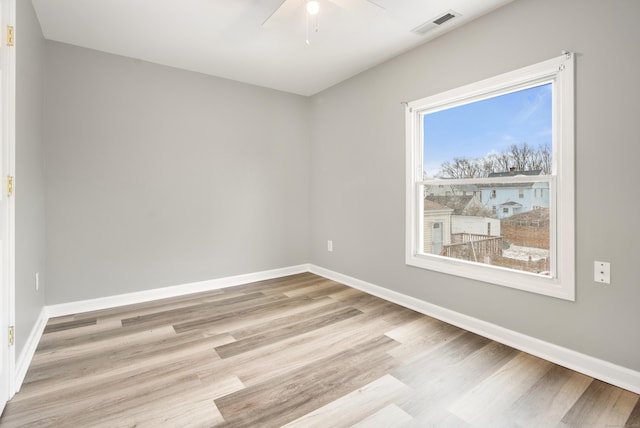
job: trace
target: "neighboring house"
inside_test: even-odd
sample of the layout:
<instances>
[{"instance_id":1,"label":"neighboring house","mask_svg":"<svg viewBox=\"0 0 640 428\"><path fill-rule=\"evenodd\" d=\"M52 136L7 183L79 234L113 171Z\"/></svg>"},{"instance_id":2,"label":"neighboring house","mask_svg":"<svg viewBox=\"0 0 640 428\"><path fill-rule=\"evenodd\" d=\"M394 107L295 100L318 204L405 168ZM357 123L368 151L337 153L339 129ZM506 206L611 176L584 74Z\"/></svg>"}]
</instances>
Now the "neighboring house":
<instances>
[{"instance_id":1,"label":"neighboring house","mask_svg":"<svg viewBox=\"0 0 640 428\"><path fill-rule=\"evenodd\" d=\"M424 219L423 223L424 227L424 252L432 254L440 254L443 246L451 244L451 220L453 209L425 198L424 203Z\"/></svg>"},{"instance_id":2,"label":"neighboring house","mask_svg":"<svg viewBox=\"0 0 640 428\"><path fill-rule=\"evenodd\" d=\"M506 183L502 184L479 185L481 193L481 202L491 216L500 219L509 217L515 214L531 211L535 209L545 208L549 208L549 189L547 183ZM532 170L530 171L514 171L495 173L489 174L489 177L504 177L521 175L530 176L542 175L542 170Z\"/></svg>"},{"instance_id":3,"label":"neighboring house","mask_svg":"<svg viewBox=\"0 0 640 428\"><path fill-rule=\"evenodd\" d=\"M500 220L490 217L490 213L485 208L480 200L479 195L472 195L468 196L427 196L426 201L434 202L454 210L451 217L451 234L468 233L482 235L500 236Z\"/></svg>"},{"instance_id":4,"label":"neighboring house","mask_svg":"<svg viewBox=\"0 0 640 428\"><path fill-rule=\"evenodd\" d=\"M531 210L523 210L523 205L517 202L510 201L502 204L498 205L496 211L498 218L506 218L516 214L523 213Z\"/></svg>"},{"instance_id":5,"label":"neighboring house","mask_svg":"<svg viewBox=\"0 0 640 428\"><path fill-rule=\"evenodd\" d=\"M499 237L501 229L500 220L489 217L477 194L467 196L429 196L424 199L424 253L441 254L442 249L454 243L466 242L467 239L486 239L490 237Z\"/></svg>"},{"instance_id":6,"label":"neighboring house","mask_svg":"<svg viewBox=\"0 0 640 428\"><path fill-rule=\"evenodd\" d=\"M455 196L429 196L424 199L424 252L472 261L489 263L492 257L502 254L502 239L500 235L501 224L499 219L488 217L486 211L477 195L465 196Z\"/></svg>"},{"instance_id":7,"label":"neighboring house","mask_svg":"<svg viewBox=\"0 0 640 428\"><path fill-rule=\"evenodd\" d=\"M480 197L480 190L477 185L469 184L460 184L456 185L446 184L439 184L425 187L425 197L452 196L476 196Z\"/></svg>"},{"instance_id":8,"label":"neighboring house","mask_svg":"<svg viewBox=\"0 0 640 428\"><path fill-rule=\"evenodd\" d=\"M493 236L501 236L501 222L499 219L487 217L469 216L452 216L452 226L451 235L462 234L482 235Z\"/></svg>"},{"instance_id":9,"label":"neighboring house","mask_svg":"<svg viewBox=\"0 0 640 428\"><path fill-rule=\"evenodd\" d=\"M461 215L476 216L485 214L486 210L481 201L478 193L478 194L471 193L467 195L434 196L429 195L425 199L453 209L453 215Z\"/></svg>"}]
</instances>

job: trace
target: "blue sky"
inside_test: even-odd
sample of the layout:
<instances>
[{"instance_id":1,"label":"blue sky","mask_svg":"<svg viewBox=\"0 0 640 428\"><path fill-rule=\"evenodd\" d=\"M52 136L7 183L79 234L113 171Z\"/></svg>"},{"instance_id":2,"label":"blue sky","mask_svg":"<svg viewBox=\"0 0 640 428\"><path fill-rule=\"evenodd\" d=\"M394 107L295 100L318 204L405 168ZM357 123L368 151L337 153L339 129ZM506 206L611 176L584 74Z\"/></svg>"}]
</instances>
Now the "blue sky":
<instances>
[{"instance_id":1,"label":"blue sky","mask_svg":"<svg viewBox=\"0 0 640 428\"><path fill-rule=\"evenodd\" d=\"M476 158L503 151L513 144L526 142L534 147L544 144L552 144L552 85L547 84L425 115L424 120L424 168L430 178L439 170L442 163L457 157Z\"/></svg>"}]
</instances>

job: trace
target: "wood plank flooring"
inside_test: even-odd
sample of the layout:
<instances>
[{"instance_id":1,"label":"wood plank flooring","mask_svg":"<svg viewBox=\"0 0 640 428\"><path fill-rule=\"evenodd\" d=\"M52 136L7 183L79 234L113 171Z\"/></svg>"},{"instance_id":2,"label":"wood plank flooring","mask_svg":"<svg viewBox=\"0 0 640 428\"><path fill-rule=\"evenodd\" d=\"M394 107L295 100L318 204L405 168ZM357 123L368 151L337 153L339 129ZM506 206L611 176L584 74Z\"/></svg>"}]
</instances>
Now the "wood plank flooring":
<instances>
[{"instance_id":1,"label":"wood plank flooring","mask_svg":"<svg viewBox=\"0 0 640 428\"><path fill-rule=\"evenodd\" d=\"M634 394L310 273L306 273L204 293L49 320L21 390L7 405L0 426L5 427L402 427L640 427L640 396Z\"/></svg>"}]
</instances>

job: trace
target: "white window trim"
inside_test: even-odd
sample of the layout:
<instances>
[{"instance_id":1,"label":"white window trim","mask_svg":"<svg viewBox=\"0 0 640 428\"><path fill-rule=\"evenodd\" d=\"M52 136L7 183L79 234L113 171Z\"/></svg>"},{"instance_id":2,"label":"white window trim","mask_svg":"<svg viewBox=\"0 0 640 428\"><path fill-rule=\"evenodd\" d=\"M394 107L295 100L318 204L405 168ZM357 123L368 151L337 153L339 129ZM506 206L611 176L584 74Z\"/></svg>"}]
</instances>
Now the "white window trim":
<instances>
[{"instance_id":1,"label":"white window trim","mask_svg":"<svg viewBox=\"0 0 640 428\"><path fill-rule=\"evenodd\" d=\"M575 181L574 152L575 139L574 130L574 77L575 61L573 53L565 53L558 57L481 81L407 103L406 116L406 264L413 266L568 300L575 301ZM553 143L553 163L551 176L543 176L550 182L550 209L556 214L551 216L550 228L557 233L551 233L550 249L555 255L552 277L429 254L421 253L423 235L422 160L423 156L422 113L427 110L432 111L489 98L502 93L518 90L537 85L541 83L554 82L553 113L554 128ZM522 179L529 182L534 178L530 176ZM451 179L446 184L453 184Z\"/></svg>"}]
</instances>

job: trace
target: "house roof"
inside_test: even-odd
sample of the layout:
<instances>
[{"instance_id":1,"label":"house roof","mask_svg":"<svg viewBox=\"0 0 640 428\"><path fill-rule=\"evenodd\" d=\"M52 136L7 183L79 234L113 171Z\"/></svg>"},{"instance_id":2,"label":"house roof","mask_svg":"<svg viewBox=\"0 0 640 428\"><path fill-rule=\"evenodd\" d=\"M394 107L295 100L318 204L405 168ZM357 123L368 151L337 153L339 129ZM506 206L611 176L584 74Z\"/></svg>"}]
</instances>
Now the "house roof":
<instances>
[{"instance_id":1,"label":"house roof","mask_svg":"<svg viewBox=\"0 0 640 428\"><path fill-rule=\"evenodd\" d=\"M460 191L464 192L464 191L473 193L478 190L477 185L473 184L449 184L445 181L451 178L440 178L438 183L427 186L429 188L442 188L446 187L446 188L459 193Z\"/></svg>"},{"instance_id":2,"label":"house roof","mask_svg":"<svg viewBox=\"0 0 640 428\"><path fill-rule=\"evenodd\" d=\"M474 197L475 196L449 195L444 196L428 196L425 199L425 208L428 201L446 207L453 209L453 215L462 215L469 204Z\"/></svg>"},{"instance_id":3,"label":"house roof","mask_svg":"<svg viewBox=\"0 0 640 428\"><path fill-rule=\"evenodd\" d=\"M517 170L501 172L497 172L489 173L488 177L490 178L495 177L504 177L521 175L530 176L539 175L543 174L541 169L536 169L538 170L527 170L525 171Z\"/></svg>"},{"instance_id":4,"label":"house roof","mask_svg":"<svg viewBox=\"0 0 640 428\"><path fill-rule=\"evenodd\" d=\"M501 177L524 176L538 176L542 174L541 168L536 170L517 170L502 172L493 172L488 175L489 178ZM493 188L515 187L522 188L529 188L534 186L535 182L525 183L512 183L508 182L506 183L495 183L479 185L478 187L482 189Z\"/></svg>"},{"instance_id":5,"label":"house roof","mask_svg":"<svg viewBox=\"0 0 640 428\"><path fill-rule=\"evenodd\" d=\"M424 201L424 211L453 211L453 209L434 201L426 198Z\"/></svg>"}]
</instances>

